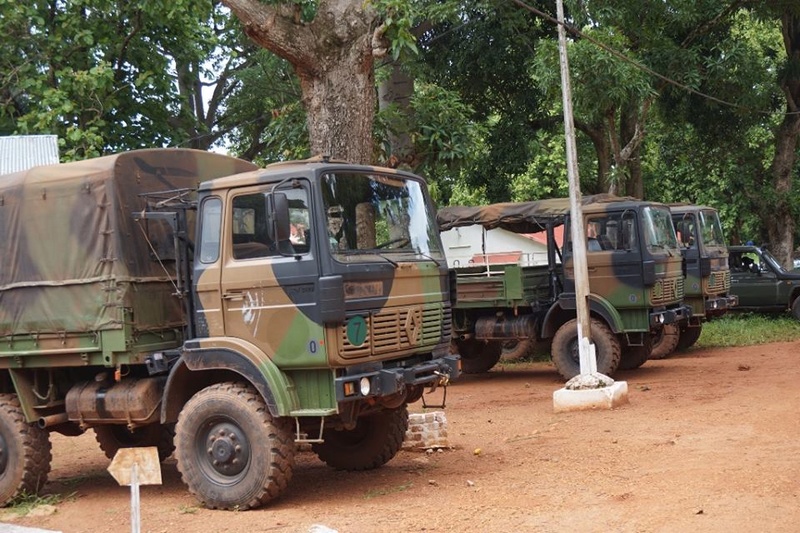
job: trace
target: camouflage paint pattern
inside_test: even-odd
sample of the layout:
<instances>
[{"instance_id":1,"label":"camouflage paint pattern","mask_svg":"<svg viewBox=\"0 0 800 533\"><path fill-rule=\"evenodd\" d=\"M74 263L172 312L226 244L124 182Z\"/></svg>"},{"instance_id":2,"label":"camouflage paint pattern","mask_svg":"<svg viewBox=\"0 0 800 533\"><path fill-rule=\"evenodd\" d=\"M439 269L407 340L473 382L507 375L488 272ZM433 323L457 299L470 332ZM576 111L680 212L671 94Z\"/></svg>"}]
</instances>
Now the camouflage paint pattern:
<instances>
[{"instance_id":1,"label":"camouflage paint pattern","mask_svg":"<svg viewBox=\"0 0 800 533\"><path fill-rule=\"evenodd\" d=\"M728 260L728 249L721 234L717 238L718 242L703 235L699 217L701 213L707 213L718 221L717 211L711 207L685 204L669 204L673 220L677 231L683 230L687 233L686 242L681 244L681 251L686 260L685 291L685 300L692 308L692 321L697 322L709 316L720 316L736 303L736 298L731 295L731 275Z\"/></svg>"},{"instance_id":2,"label":"camouflage paint pattern","mask_svg":"<svg viewBox=\"0 0 800 533\"><path fill-rule=\"evenodd\" d=\"M153 350L181 344L180 331L186 320L167 267L154 260L148 241L172 247L171 238L160 225L149 225L147 238L131 214L146 207L142 193L184 188L196 189L202 180L256 168L251 163L221 155L186 149L141 150L74 163L36 167L27 171L0 177L0 224L4 237L0 245L0 355L34 357L74 353L101 352L112 365L110 352L131 350L140 343ZM42 358L38 364L49 365L53 362ZM119 339L111 331L125 332ZM10 361L2 358L0 365L8 366ZM159 338L147 338L151 331Z\"/></svg>"},{"instance_id":3,"label":"camouflage paint pattern","mask_svg":"<svg viewBox=\"0 0 800 533\"><path fill-rule=\"evenodd\" d=\"M418 177L391 169L345 165L314 160L290 164L283 163L260 170L210 181L201 187L201 202L212 197L219 197L227 210L222 213L221 248L218 260L198 265L195 275L199 332L198 346L223 346L226 337L244 340L253 346L245 352L257 367L273 364L284 370L341 368L390 360L426 353L446 354L449 346L450 316L446 263L440 246L430 259L409 253L398 256L390 262L375 254L358 263L341 264L332 255L323 236L320 182L322 174L341 171L394 176L408 180L422 181ZM270 256L246 260L235 260L231 228L230 197L238 193L257 191L269 193L275 185L293 179L308 191L312 223L311 244L307 252L297 256ZM325 323L320 306L320 277L340 276L343 292L340 303L343 321ZM364 327L363 336L352 343L348 329Z\"/></svg>"},{"instance_id":4,"label":"camouflage paint pattern","mask_svg":"<svg viewBox=\"0 0 800 533\"><path fill-rule=\"evenodd\" d=\"M590 288L590 307L593 312L602 315L615 333L646 332L652 328L651 317L654 312L664 312L668 321L684 319L688 311L682 303L684 288L681 257L677 248L653 256L647 252L643 236L638 229L635 250L616 253L612 251L587 254ZM559 309L574 311L574 277L571 254L566 245L563 269L557 273L564 288L554 295L544 275L548 266L495 265L501 277L477 279L472 271L485 267L458 267L456 310L479 310L483 299L483 307L493 313L506 301L516 316L518 308L531 308L534 313L547 313L542 320L540 335L545 338L551 337L567 315L559 313ZM502 228L519 233L543 232L548 225L556 226L569 223L569 198L559 198L517 203L506 203L477 207L450 207L439 210L437 217L442 230L480 223L485 229ZM604 194L584 196L581 202L585 220L589 221L607 214L635 214L641 228L641 213L645 207L664 205ZM645 260L653 266L652 283L644 283L643 272ZM457 328L468 327L469 320L459 316ZM512 295L503 291L520 285L525 287ZM505 280L505 271L514 279ZM476 312L468 311L474 318Z\"/></svg>"}]
</instances>

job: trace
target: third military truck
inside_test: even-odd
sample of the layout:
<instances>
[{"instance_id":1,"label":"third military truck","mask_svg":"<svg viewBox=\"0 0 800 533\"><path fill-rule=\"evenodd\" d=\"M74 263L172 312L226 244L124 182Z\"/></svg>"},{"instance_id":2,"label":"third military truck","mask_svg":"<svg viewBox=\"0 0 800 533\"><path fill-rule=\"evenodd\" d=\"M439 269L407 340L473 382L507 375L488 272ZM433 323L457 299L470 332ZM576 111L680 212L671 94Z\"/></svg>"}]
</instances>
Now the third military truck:
<instances>
[{"instance_id":1,"label":"third military truck","mask_svg":"<svg viewBox=\"0 0 800 533\"><path fill-rule=\"evenodd\" d=\"M442 231L458 233L461 228L478 225L486 232L495 228L526 235L544 233L547 250L544 260L532 261L524 257L502 257L500 261L492 260L491 254L478 254L468 263L455 266L456 287L453 314L453 343L462 358L463 371L470 373L483 372L497 364L504 345L521 341L551 341L551 356L556 369L567 380L580 373L573 259L573 244L569 238L571 221L568 199L547 199L530 202L497 204L479 207L450 207L438 210L438 218ZM618 369L636 368L646 362L652 348L652 339L667 325L686 322L691 310L683 303L684 291L683 260L667 205L608 195L583 196L582 207L587 239L587 257L590 291L591 337L596 346L598 372L610 375ZM563 226L563 243L556 236L556 229Z\"/></svg>"},{"instance_id":2,"label":"third military truck","mask_svg":"<svg viewBox=\"0 0 800 533\"><path fill-rule=\"evenodd\" d=\"M687 321L665 326L655 337L653 350L650 357L656 359L667 357L675 350L684 350L690 347L699 339L704 322L723 315L737 304L738 298L731 293L731 273L728 263L728 251L718 213L713 207L688 204L670 204L670 209L681 249L685 262L685 289L684 300L691 308L691 315Z\"/></svg>"}]
</instances>

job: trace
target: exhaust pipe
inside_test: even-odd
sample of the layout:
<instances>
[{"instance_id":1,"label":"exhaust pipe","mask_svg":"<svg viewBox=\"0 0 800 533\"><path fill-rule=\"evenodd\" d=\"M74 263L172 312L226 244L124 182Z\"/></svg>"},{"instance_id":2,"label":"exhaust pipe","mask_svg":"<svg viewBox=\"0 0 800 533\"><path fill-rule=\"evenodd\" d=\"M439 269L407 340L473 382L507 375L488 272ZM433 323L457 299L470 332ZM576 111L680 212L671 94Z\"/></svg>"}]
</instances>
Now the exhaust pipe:
<instances>
[{"instance_id":1,"label":"exhaust pipe","mask_svg":"<svg viewBox=\"0 0 800 533\"><path fill-rule=\"evenodd\" d=\"M67 413L60 413L51 415L40 417L37 423L38 427L42 429L53 426L69 422L69 419Z\"/></svg>"}]
</instances>

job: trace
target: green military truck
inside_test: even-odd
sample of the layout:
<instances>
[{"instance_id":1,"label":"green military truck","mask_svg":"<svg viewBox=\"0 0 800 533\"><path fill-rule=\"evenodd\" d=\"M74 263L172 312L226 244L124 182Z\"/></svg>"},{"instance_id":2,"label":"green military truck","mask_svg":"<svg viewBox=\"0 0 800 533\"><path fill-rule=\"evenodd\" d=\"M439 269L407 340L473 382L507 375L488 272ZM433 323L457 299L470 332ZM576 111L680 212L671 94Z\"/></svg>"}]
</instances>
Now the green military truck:
<instances>
[{"instance_id":1,"label":"green military truck","mask_svg":"<svg viewBox=\"0 0 800 533\"><path fill-rule=\"evenodd\" d=\"M162 459L175 452L178 468L190 490L206 507L242 510L259 506L283 493L291 477L297 443L308 443L324 463L341 470L378 468L399 452L407 426L407 405L458 374L458 357L450 353L450 300L447 268L425 182L417 176L391 170L320 160L279 164L260 171L250 163L221 155L182 149L157 149L136 151L69 164L41 167L0 178L0 263L0 503L42 489L51 461L50 431L75 436L91 428L109 458L124 446L156 446Z\"/></svg>"},{"instance_id":2,"label":"green military truck","mask_svg":"<svg viewBox=\"0 0 800 533\"><path fill-rule=\"evenodd\" d=\"M472 225L480 225L486 230L497 228L523 234L547 232L547 264L528 264L523 261L496 264L479 260L454 268L456 279L456 300L453 311L453 338L466 373L485 372L496 364L504 344L517 341L551 341L551 357L558 372L567 380L580 373L572 246L568 199L549 199L530 202L498 204L480 207L450 207L439 210L438 218L442 232ZM587 238L587 259L590 288L591 335L596 347L598 371L611 376L617 369L634 369L646 362L650 352L652 339L665 325L686 321L690 309L683 304L684 283L681 257L668 206L609 195L583 196L582 206ZM555 228L564 224L565 245L556 242Z\"/></svg>"},{"instance_id":3,"label":"green military truck","mask_svg":"<svg viewBox=\"0 0 800 533\"><path fill-rule=\"evenodd\" d=\"M659 359L666 357L676 350L684 350L690 347L700 338L703 322L723 315L737 304L737 297L731 293L731 275L728 263L728 252L718 213L713 207L686 204L669 204L685 263L684 301L691 306L691 315L688 321L665 326L653 341L654 346L650 358Z\"/></svg>"}]
</instances>

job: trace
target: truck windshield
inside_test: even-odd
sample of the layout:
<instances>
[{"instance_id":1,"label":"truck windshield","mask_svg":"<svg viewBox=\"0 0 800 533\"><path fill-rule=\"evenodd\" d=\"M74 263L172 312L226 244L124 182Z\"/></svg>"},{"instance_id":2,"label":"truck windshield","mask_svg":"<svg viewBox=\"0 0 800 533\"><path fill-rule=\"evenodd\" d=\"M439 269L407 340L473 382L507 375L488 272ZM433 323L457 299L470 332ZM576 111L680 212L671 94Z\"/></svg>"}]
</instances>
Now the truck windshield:
<instances>
[{"instance_id":1,"label":"truck windshield","mask_svg":"<svg viewBox=\"0 0 800 533\"><path fill-rule=\"evenodd\" d=\"M328 239L332 253L346 255L356 253L415 253L429 256L433 254L441 256L441 246L433 213L425 196L422 183L402 176L390 174L369 174L346 172L324 174L322 181L324 209L327 220Z\"/></svg>"},{"instance_id":2,"label":"truck windshield","mask_svg":"<svg viewBox=\"0 0 800 533\"><path fill-rule=\"evenodd\" d=\"M716 246L721 247L725 247L725 241L719 217L717 211L705 210L699 211L700 230L704 246L708 247L712 247Z\"/></svg>"},{"instance_id":3,"label":"truck windshield","mask_svg":"<svg viewBox=\"0 0 800 533\"><path fill-rule=\"evenodd\" d=\"M645 206L642 212L643 226L643 231L645 238L645 245L651 253L655 253L673 250L679 254L677 239L670 212L668 207L662 206Z\"/></svg>"}]
</instances>

